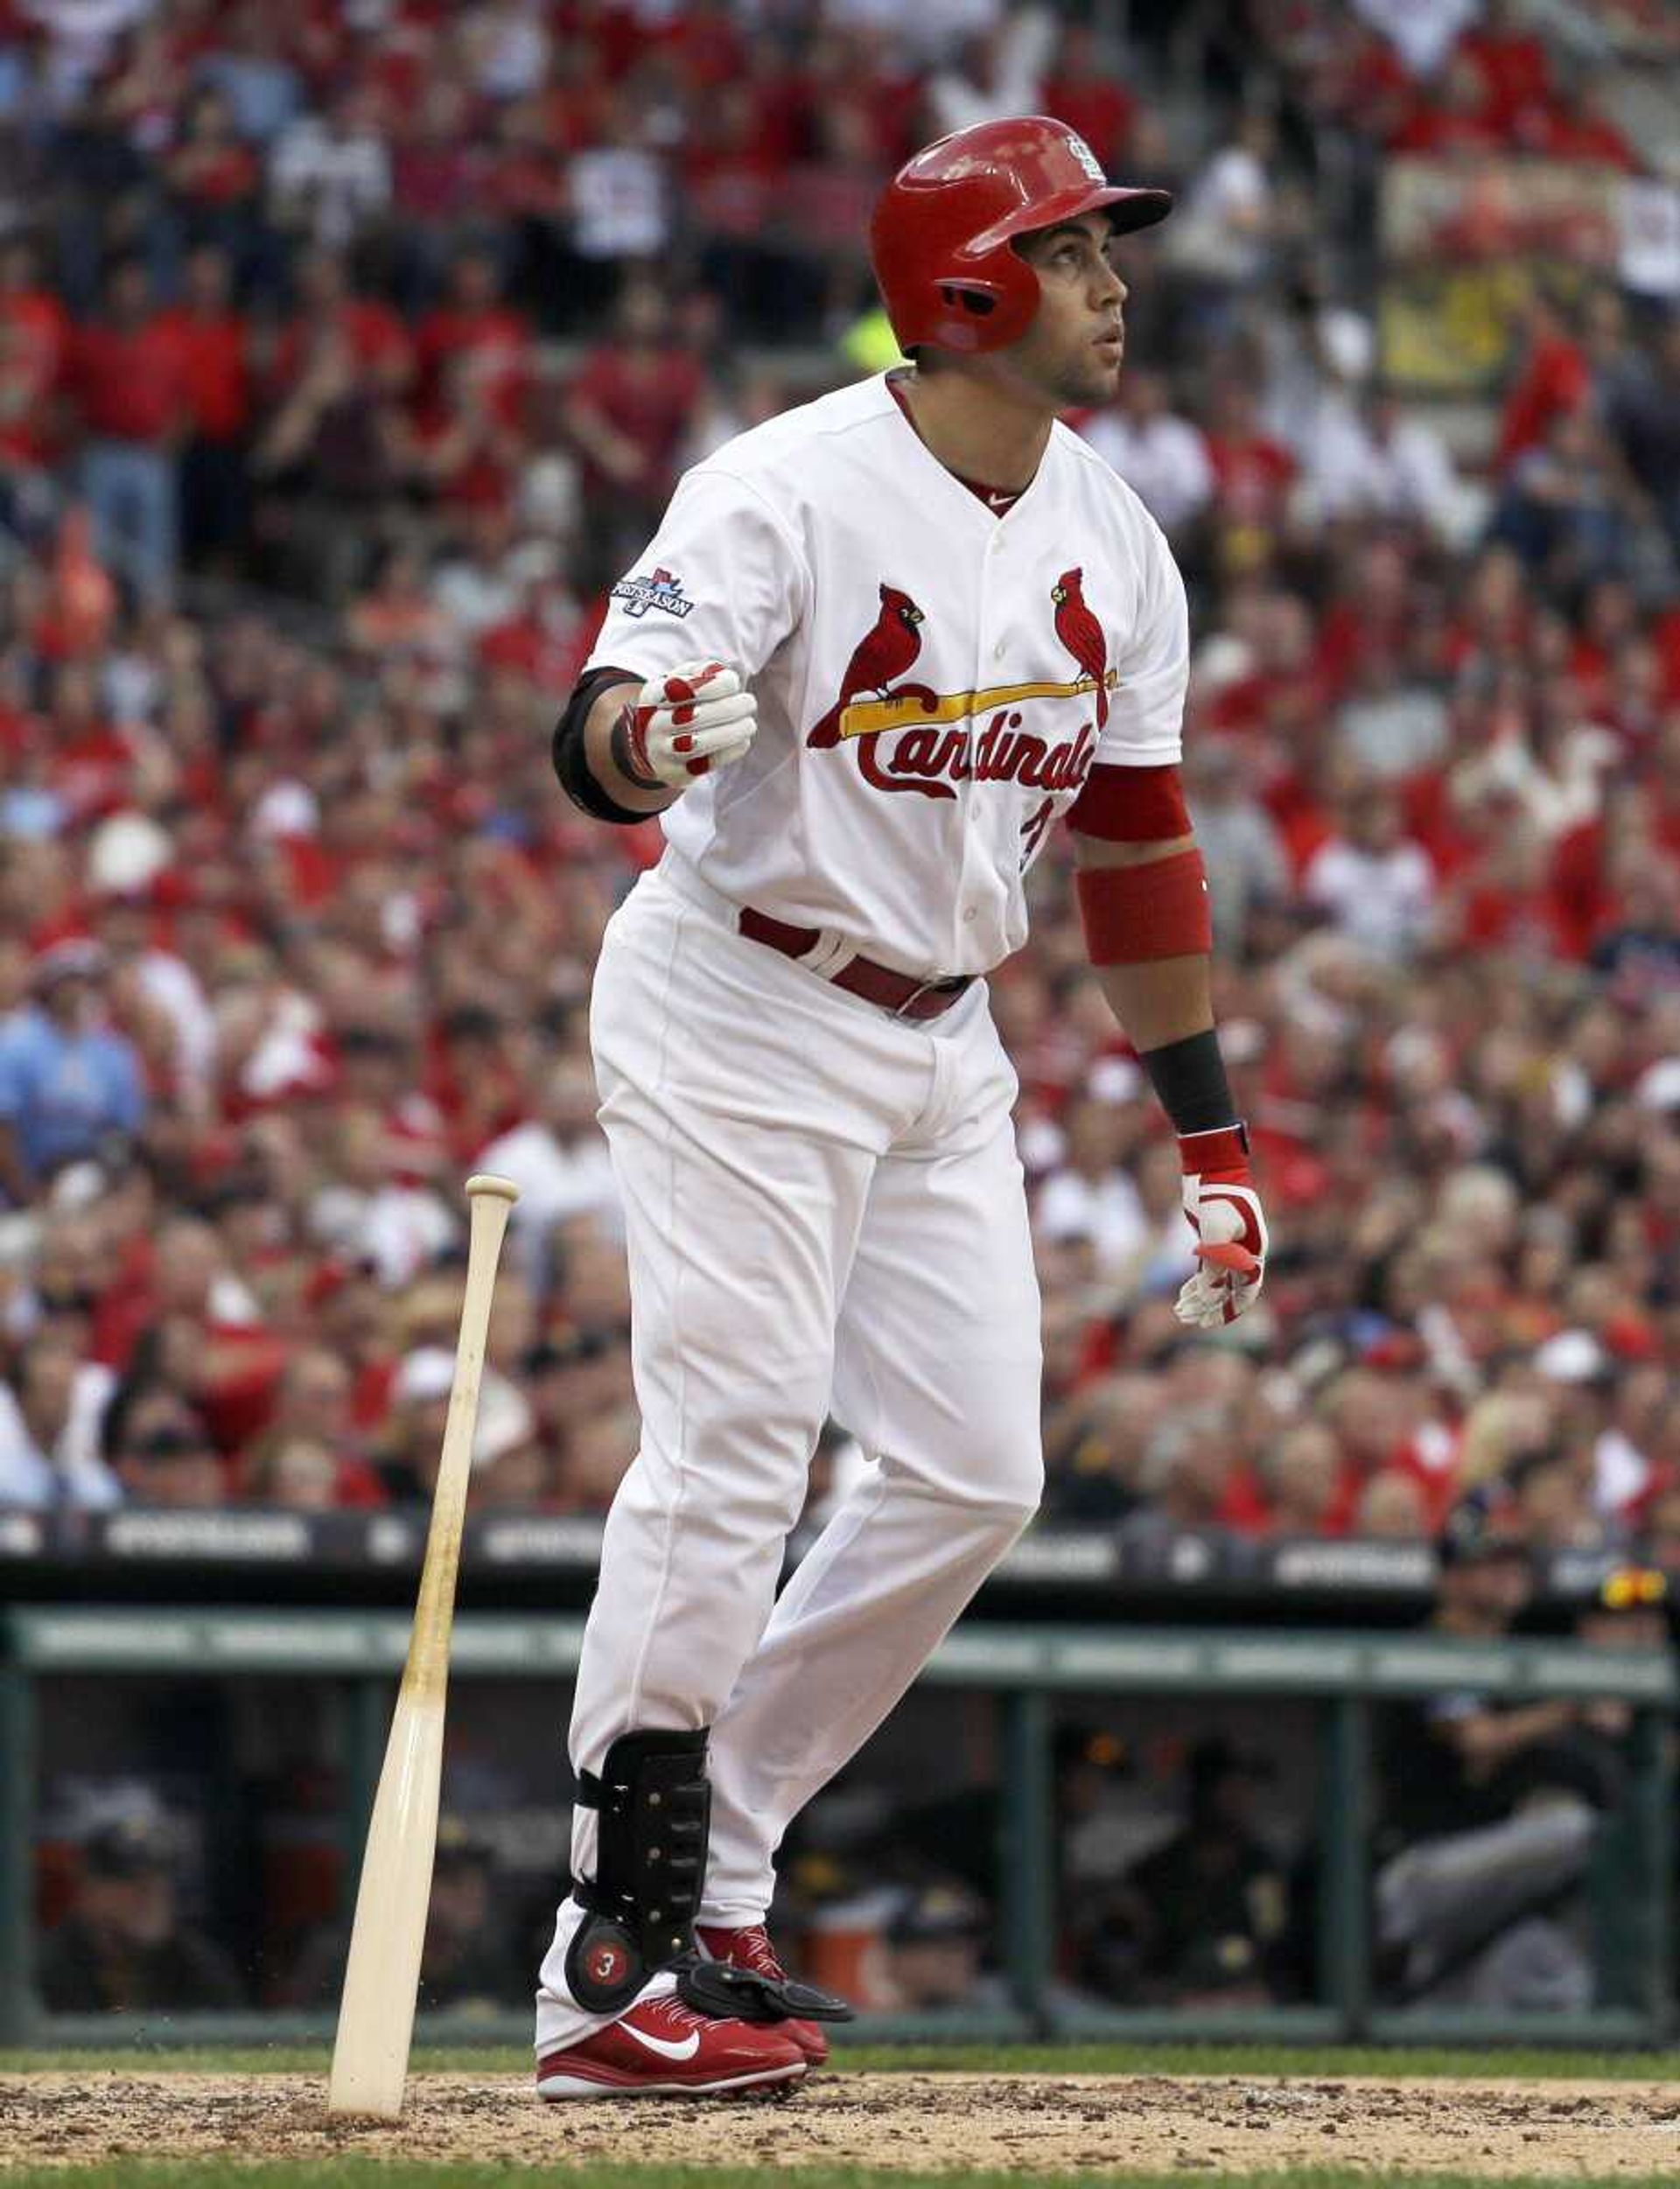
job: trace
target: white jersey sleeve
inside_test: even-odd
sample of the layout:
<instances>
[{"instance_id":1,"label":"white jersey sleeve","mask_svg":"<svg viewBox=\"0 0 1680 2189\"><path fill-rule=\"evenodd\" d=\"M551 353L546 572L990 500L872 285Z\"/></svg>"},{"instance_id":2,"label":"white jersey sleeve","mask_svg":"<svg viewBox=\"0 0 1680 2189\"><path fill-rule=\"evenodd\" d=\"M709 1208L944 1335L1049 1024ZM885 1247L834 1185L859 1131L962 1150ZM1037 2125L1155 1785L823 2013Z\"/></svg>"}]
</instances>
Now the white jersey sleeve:
<instances>
[{"instance_id":1,"label":"white jersey sleeve","mask_svg":"<svg viewBox=\"0 0 1680 2189\"><path fill-rule=\"evenodd\" d=\"M1159 528L1150 521L1144 535L1148 543L1138 618L1130 641L1116 660L1116 681L1095 758L1098 766L1161 766L1175 764L1181 757L1182 722L1189 669L1187 599L1180 574Z\"/></svg>"},{"instance_id":2,"label":"white jersey sleeve","mask_svg":"<svg viewBox=\"0 0 1680 2189\"><path fill-rule=\"evenodd\" d=\"M714 658L737 668L747 682L760 673L803 616L810 591L809 570L793 531L751 483L723 469L701 465L682 479L652 543L632 571L612 588L606 616L586 668L618 667L648 677L696 659Z\"/></svg>"}]
</instances>

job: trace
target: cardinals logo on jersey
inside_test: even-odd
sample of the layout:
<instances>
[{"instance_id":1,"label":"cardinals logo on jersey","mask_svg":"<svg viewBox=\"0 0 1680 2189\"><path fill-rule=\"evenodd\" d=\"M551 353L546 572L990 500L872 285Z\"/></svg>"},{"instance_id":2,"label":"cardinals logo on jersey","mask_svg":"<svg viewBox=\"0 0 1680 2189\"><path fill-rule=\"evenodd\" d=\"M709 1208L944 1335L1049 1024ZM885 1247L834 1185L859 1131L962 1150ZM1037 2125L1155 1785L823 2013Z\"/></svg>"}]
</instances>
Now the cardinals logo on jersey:
<instances>
[{"instance_id":1,"label":"cardinals logo on jersey","mask_svg":"<svg viewBox=\"0 0 1680 2189\"><path fill-rule=\"evenodd\" d=\"M924 612L906 592L883 583L878 587L880 607L875 623L853 650L840 682L839 697L806 736L808 748L851 747L864 782L884 793L911 792L935 801L954 800L960 782L1009 782L1054 793L1076 789L1091 766L1116 675L1107 666L1103 630L1082 598L1081 569L1065 571L1052 589L1057 640L1073 654L1082 673L1072 681L1031 679L991 687L941 692L922 682L901 681L920 655ZM1027 729L1022 708L1046 701L1082 700L1089 695L1097 722L1086 721L1073 737L1042 737Z\"/></svg>"},{"instance_id":2,"label":"cardinals logo on jersey","mask_svg":"<svg viewBox=\"0 0 1680 2189\"><path fill-rule=\"evenodd\" d=\"M1082 568L1075 567L1062 573L1051 591L1057 638L1093 682L1097 730L1100 735L1106 724L1108 701L1107 651L1102 626L1083 599Z\"/></svg>"},{"instance_id":3,"label":"cardinals logo on jersey","mask_svg":"<svg viewBox=\"0 0 1680 2189\"><path fill-rule=\"evenodd\" d=\"M840 742L842 718L848 706L862 693L884 697L892 690L896 697L919 699L928 712L937 705L937 695L924 685L899 686L898 681L915 662L920 650L923 612L906 592L883 583L878 586L880 609L875 624L853 651L843 676L839 698L808 734L808 747L829 748Z\"/></svg>"}]
</instances>

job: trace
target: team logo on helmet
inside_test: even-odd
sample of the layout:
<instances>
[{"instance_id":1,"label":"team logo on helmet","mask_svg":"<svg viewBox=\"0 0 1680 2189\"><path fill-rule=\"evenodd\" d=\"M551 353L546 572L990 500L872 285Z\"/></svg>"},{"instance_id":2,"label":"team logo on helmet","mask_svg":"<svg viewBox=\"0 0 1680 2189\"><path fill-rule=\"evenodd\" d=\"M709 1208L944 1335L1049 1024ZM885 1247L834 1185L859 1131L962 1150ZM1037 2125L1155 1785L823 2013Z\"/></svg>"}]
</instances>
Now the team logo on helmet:
<instances>
[{"instance_id":1,"label":"team logo on helmet","mask_svg":"<svg viewBox=\"0 0 1680 2189\"><path fill-rule=\"evenodd\" d=\"M1094 184L1102 187L1108 182L1105 171L1085 140L1075 133L1069 132L1068 142L1068 150Z\"/></svg>"}]
</instances>

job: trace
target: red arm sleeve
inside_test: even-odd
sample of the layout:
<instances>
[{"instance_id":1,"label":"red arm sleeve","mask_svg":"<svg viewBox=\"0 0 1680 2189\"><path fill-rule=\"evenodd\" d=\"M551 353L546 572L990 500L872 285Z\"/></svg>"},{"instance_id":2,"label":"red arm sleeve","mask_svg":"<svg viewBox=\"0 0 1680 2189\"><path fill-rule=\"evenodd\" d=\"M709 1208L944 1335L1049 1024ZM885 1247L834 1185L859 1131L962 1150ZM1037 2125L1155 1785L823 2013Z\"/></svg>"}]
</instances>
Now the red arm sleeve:
<instances>
[{"instance_id":1,"label":"red arm sleeve","mask_svg":"<svg viewBox=\"0 0 1680 2189\"><path fill-rule=\"evenodd\" d=\"M1193 832L1179 768L1176 765L1136 767L1108 764L1095 765L1066 817L1071 828L1103 841L1127 843L1168 842Z\"/></svg>"}]
</instances>

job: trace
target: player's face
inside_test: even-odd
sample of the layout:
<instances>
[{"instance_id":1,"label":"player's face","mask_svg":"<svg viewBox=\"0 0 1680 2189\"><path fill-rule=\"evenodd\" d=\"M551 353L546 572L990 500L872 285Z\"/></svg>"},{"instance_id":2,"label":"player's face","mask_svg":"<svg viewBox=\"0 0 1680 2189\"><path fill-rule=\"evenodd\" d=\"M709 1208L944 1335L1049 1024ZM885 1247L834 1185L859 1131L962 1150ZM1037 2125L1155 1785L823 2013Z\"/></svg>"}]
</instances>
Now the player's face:
<instances>
[{"instance_id":1,"label":"player's face","mask_svg":"<svg viewBox=\"0 0 1680 2189\"><path fill-rule=\"evenodd\" d=\"M1072 223L1029 235L1019 244L1020 254L1037 275L1040 290L1040 309L1032 328L1007 353L1016 371L1060 409L1108 402L1116 392L1124 355L1124 305L1128 291L1109 257L1112 241L1109 220L1095 213Z\"/></svg>"}]
</instances>

